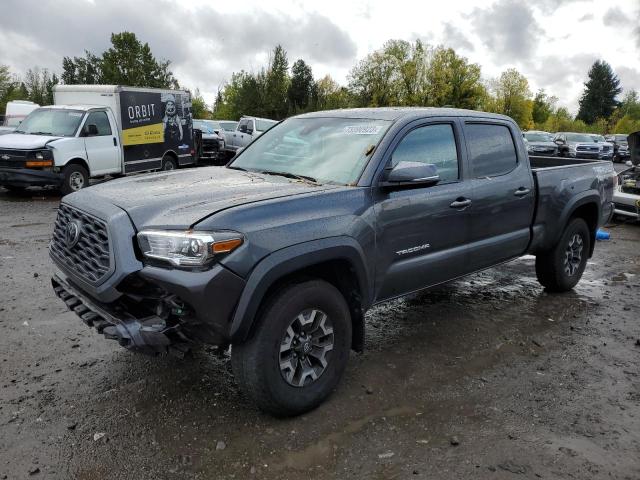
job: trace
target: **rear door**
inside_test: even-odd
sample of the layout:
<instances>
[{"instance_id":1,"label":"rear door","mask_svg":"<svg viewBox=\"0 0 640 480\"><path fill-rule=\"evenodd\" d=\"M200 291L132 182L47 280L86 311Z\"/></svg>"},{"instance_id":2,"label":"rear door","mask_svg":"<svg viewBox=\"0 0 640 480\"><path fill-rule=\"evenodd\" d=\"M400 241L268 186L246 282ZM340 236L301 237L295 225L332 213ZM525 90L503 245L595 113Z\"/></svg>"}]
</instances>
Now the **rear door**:
<instances>
[{"instance_id":1,"label":"rear door","mask_svg":"<svg viewBox=\"0 0 640 480\"><path fill-rule=\"evenodd\" d=\"M82 131L89 165L92 175L99 175L121 171L121 148L118 142L118 135L115 123L111 121L107 112L102 111L91 111L87 116ZM96 126L96 133L90 133L90 125Z\"/></svg>"},{"instance_id":2,"label":"rear door","mask_svg":"<svg viewBox=\"0 0 640 480\"><path fill-rule=\"evenodd\" d=\"M241 146L242 146L243 136L246 134L242 131L247 129L248 119L242 118L238 124L236 129L232 133L225 135L225 140L227 141L227 145L230 149L235 150Z\"/></svg>"},{"instance_id":3,"label":"rear door","mask_svg":"<svg viewBox=\"0 0 640 480\"><path fill-rule=\"evenodd\" d=\"M458 122L450 119L429 119L411 123L398 134L391 148L391 153L385 161L385 171L402 161L420 162L436 165L441 181L436 185L427 187L421 186L389 190L383 187L374 188L377 233L376 284L377 300L383 300L449 280L465 273L467 266L466 244L469 237L469 210L471 187L464 179L464 153ZM378 181L384 181L384 172Z\"/></svg>"},{"instance_id":4,"label":"rear door","mask_svg":"<svg viewBox=\"0 0 640 480\"><path fill-rule=\"evenodd\" d=\"M471 179L473 205L469 210L471 218L471 236L469 246L469 268L474 271L494 265L525 253L531 237L530 229L534 212L535 201L534 182L527 156L516 139L520 132L510 122L492 121L466 121L464 127Z\"/></svg>"}]
</instances>

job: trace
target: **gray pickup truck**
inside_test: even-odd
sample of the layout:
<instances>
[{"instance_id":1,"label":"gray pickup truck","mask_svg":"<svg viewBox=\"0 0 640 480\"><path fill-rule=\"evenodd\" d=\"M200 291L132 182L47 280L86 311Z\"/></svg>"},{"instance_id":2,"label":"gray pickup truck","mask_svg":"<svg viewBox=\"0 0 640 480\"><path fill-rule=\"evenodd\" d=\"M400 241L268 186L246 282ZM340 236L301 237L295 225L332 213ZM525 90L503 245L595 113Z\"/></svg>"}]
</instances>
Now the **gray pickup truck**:
<instances>
[{"instance_id":1,"label":"gray pickup truck","mask_svg":"<svg viewBox=\"0 0 640 480\"><path fill-rule=\"evenodd\" d=\"M610 218L615 174L611 162L555 158L528 158L519 127L509 117L466 110L392 108L328 111L301 115L281 122L252 143L227 166L159 173L126 178L91 187L62 198L49 252L57 268L52 281L55 292L87 324L126 348L147 353L183 353L196 344L231 345L231 363L241 389L263 409L276 415L297 415L319 405L334 389L344 371L351 350L363 350L366 311L374 305L530 254L536 255L536 273L541 284L552 293L574 288L593 253L597 228Z\"/></svg>"}]
</instances>

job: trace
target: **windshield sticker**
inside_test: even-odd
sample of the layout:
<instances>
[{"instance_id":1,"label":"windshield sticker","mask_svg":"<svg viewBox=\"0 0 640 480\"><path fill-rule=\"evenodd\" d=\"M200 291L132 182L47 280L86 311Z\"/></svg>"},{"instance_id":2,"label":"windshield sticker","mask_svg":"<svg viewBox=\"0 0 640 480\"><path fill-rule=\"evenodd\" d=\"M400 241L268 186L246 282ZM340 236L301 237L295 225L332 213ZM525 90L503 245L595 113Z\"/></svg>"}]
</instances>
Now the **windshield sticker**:
<instances>
[{"instance_id":1,"label":"windshield sticker","mask_svg":"<svg viewBox=\"0 0 640 480\"><path fill-rule=\"evenodd\" d=\"M82 117L83 115L83 113L73 112L69 112L68 115L72 117Z\"/></svg>"},{"instance_id":2,"label":"windshield sticker","mask_svg":"<svg viewBox=\"0 0 640 480\"><path fill-rule=\"evenodd\" d=\"M381 130L383 126L372 126L344 126L344 133L348 135L373 135L378 134Z\"/></svg>"}]
</instances>

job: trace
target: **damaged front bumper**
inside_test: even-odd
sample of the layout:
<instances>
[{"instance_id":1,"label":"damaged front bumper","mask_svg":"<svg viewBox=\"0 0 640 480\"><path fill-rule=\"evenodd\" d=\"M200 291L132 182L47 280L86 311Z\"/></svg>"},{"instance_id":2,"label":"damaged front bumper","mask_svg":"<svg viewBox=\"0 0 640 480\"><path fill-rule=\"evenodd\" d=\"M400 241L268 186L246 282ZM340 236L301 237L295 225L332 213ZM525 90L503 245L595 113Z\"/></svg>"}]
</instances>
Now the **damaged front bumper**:
<instances>
[{"instance_id":1,"label":"damaged front bumper","mask_svg":"<svg viewBox=\"0 0 640 480\"><path fill-rule=\"evenodd\" d=\"M108 339L116 340L120 345L128 349L152 355L163 353L173 353L180 356L187 352L193 342L181 332L180 325L176 323L172 325L167 320L156 315L137 317L129 313L116 303L110 304L101 303L85 294L70 281L60 275L53 275L52 284L55 294L66 304L69 309L77 314L87 326L94 328Z\"/></svg>"}]
</instances>

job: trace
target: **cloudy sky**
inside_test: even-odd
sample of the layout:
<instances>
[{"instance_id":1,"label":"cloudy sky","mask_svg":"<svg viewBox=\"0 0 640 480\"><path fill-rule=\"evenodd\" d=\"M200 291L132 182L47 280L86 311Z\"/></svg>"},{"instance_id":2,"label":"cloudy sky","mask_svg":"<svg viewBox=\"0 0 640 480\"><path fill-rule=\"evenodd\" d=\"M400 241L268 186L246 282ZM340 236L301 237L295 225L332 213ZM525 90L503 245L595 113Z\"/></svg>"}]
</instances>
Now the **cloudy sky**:
<instances>
[{"instance_id":1,"label":"cloudy sky","mask_svg":"<svg viewBox=\"0 0 640 480\"><path fill-rule=\"evenodd\" d=\"M62 56L81 56L85 49L99 54L108 47L110 32L134 31L141 40L148 42L157 57L171 60L173 71L184 86L200 89L208 102L212 101L218 88L234 71L261 69L274 45L281 43L288 52L290 63L301 57L312 65L316 79L328 73L341 83L346 83L349 70L357 61L392 38L410 40L421 39L432 45L443 44L454 48L473 62L479 63L486 78L496 77L505 69L515 67L528 77L533 91L541 87L560 98L560 103L575 112L589 66L600 57L610 63L620 78L625 89L640 89L640 0L577 1L571 0L525 0L409 2L324 0L320 2L273 0L230 2L158 0L2 0L0 8L0 64L7 64L18 74L36 65L60 72Z\"/></svg>"}]
</instances>

